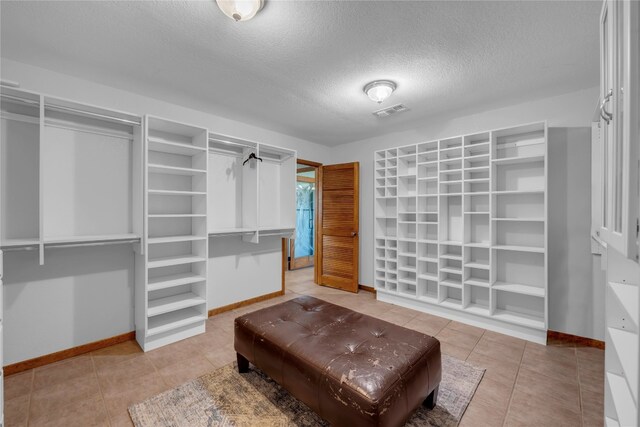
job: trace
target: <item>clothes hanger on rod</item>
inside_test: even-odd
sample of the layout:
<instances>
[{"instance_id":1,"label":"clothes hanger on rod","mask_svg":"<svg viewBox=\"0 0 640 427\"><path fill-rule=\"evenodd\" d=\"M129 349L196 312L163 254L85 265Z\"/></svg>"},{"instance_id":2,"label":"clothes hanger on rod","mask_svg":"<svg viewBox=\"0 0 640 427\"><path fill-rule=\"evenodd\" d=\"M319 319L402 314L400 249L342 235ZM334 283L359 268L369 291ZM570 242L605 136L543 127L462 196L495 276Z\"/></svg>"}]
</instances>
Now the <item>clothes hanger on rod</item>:
<instances>
[{"instance_id":1,"label":"clothes hanger on rod","mask_svg":"<svg viewBox=\"0 0 640 427\"><path fill-rule=\"evenodd\" d=\"M243 167L249 160L254 159L258 160L262 162L264 160L261 158L256 156L256 154L252 152L247 159L243 162Z\"/></svg>"}]
</instances>

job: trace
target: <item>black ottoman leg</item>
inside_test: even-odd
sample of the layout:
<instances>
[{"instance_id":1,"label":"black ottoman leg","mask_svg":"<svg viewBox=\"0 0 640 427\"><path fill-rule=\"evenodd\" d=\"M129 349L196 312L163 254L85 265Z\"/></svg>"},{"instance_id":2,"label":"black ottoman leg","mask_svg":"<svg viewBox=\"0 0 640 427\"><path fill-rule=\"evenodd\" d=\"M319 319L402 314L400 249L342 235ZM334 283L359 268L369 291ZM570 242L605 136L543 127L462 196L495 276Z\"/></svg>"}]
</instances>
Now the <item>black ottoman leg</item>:
<instances>
[{"instance_id":1,"label":"black ottoman leg","mask_svg":"<svg viewBox=\"0 0 640 427\"><path fill-rule=\"evenodd\" d=\"M430 410L435 408L437 401L439 386L437 386L427 397L422 404Z\"/></svg>"},{"instance_id":2,"label":"black ottoman leg","mask_svg":"<svg viewBox=\"0 0 640 427\"><path fill-rule=\"evenodd\" d=\"M235 353L237 354L237 358L238 372L241 373L245 373L249 371L249 361L243 356L239 353Z\"/></svg>"}]
</instances>

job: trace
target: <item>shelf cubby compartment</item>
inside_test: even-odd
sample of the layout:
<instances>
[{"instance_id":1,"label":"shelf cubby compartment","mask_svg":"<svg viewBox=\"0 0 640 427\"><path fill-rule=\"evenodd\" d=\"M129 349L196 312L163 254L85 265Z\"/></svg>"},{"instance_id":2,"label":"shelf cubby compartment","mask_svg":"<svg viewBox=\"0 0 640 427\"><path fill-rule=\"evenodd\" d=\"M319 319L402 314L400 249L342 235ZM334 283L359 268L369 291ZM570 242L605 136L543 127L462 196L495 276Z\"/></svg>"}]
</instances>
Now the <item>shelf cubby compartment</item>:
<instances>
[{"instance_id":1,"label":"shelf cubby compartment","mask_svg":"<svg viewBox=\"0 0 640 427\"><path fill-rule=\"evenodd\" d=\"M376 279L382 279L384 280L386 276L386 270L385 272L384 262L382 267L376 266L375 275Z\"/></svg>"},{"instance_id":2,"label":"shelf cubby compartment","mask_svg":"<svg viewBox=\"0 0 640 427\"><path fill-rule=\"evenodd\" d=\"M433 163L429 164L418 164L418 179L437 179L438 175L438 167L437 163Z\"/></svg>"},{"instance_id":3,"label":"shelf cubby compartment","mask_svg":"<svg viewBox=\"0 0 640 427\"><path fill-rule=\"evenodd\" d=\"M436 302L438 298L438 284L436 280L431 280L420 278L418 278L417 287L417 295L419 299L424 299L432 302Z\"/></svg>"},{"instance_id":4,"label":"shelf cubby compartment","mask_svg":"<svg viewBox=\"0 0 640 427\"><path fill-rule=\"evenodd\" d=\"M401 176L411 175L415 176L417 173L417 160L415 155L409 155L407 156L398 158L398 175Z\"/></svg>"},{"instance_id":5,"label":"shelf cubby compartment","mask_svg":"<svg viewBox=\"0 0 640 427\"><path fill-rule=\"evenodd\" d=\"M447 160L458 159L462 158L462 154L463 154L462 148L458 147L453 147L449 148L441 149L439 153L439 159L440 161Z\"/></svg>"},{"instance_id":6,"label":"shelf cubby compartment","mask_svg":"<svg viewBox=\"0 0 640 427\"><path fill-rule=\"evenodd\" d=\"M501 194L495 198L494 207L494 216L498 218L545 218L545 212L544 193L529 193L517 194Z\"/></svg>"},{"instance_id":7,"label":"shelf cubby compartment","mask_svg":"<svg viewBox=\"0 0 640 427\"><path fill-rule=\"evenodd\" d=\"M387 169L396 169L398 166L398 159L396 158L387 158L386 161L386 165Z\"/></svg>"},{"instance_id":8,"label":"shelf cubby compartment","mask_svg":"<svg viewBox=\"0 0 640 427\"><path fill-rule=\"evenodd\" d=\"M438 222L438 217L437 213L418 213L417 216L417 221L420 223L428 223L437 224Z\"/></svg>"},{"instance_id":9,"label":"shelf cubby compartment","mask_svg":"<svg viewBox=\"0 0 640 427\"><path fill-rule=\"evenodd\" d=\"M374 158L376 161L383 160L386 158L386 151L384 150L380 150L382 151L376 151L374 155Z\"/></svg>"},{"instance_id":10,"label":"shelf cubby compartment","mask_svg":"<svg viewBox=\"0 0 640 427\"><path fill-rule=\"evenodd\" d=\"M401 281L398 282L398 292L405 295L415 297L417 296L417 287L415 282L411 283L407 282L401 280Z\"/></svg>"},{"instance_id":11,"label":"shelf cubby compartment","mask_svg":"<svg viewBox=\"0 0 640 427\"><path fill-rule=\"evenodd\" d=\"M389 177L396 177L398 174L397 167L388 167L386 171L386 176Z\"/></svg>"},{"instance_id":12,"label":"shelf cubby compartment","mask_svg":"<svg viewBox=\"0 0 640 427\"><path fill-rule=\"evenodd\" d=\"M487 194L465 194L465 214L488 214L490 210L490 196Z\"/></svg>"},{"instance_id":13,"label":"shelf cubby compartment","mask_svg":"<svg viewBox=\"0 0 640 427\"><path fill-rule=\"evenodd\" d=\"M382 248L377 246L376 245L375 251L375 255L376 259L385 259L386 257L386 251L383 246Z\"/></svg>"},{"instance_id":14,"label":"shelf cubby compartment","mask_svg":"<svg viewBox=\"0 0 640 427\"><path fill-rule=\"evenodd\" d=\"M377 218L393 218L397 217L397 200L394 198L377 198L375 204L375 214Z\"/></svg>"},{"instance_id":15,"label":"shelf cubby compartment","mask_svg":"<svg viewBox=\"0 0 640 427\"><path fill-rule=\"evenodd\" d=\"M418 180L418 195L422 196L429 195L437 195L438 191L437 180Z\"/></svg>"},{"instance_id":16,"label":"shelf cubby compartment","mask_svg":"<svg viewBox=\"0 0 640 427\"><path fill-rule=\"evenodd\" d=\"M398 198L399 203L398 210L399 213L416 213L417 202L415 196L402 196Z\"/></svg>"},{"instance_id":17,"label":"shelf cubby compartment","mask_svg":"<svg viewBox=\"0 0 640 427\"><path fill-rule=\"evenodd\" d=\"M429 163L437 162L438 160L438 152L436 151L432 151L430 152L419 152L417 156L418 165Z\"/></svg>"},{"instance_id":18,"label":"shelf cubby compartment","mask_svg":"<svg viewBox=\"0 0 640 427\"><path fill-rule=\"evenodd\" d=\"M470 285L478 287L490 288L490 277L489 270L481 268L470 268L465 266L465 274L464 283Z\"/></svg>"},{"instance_id":19,"label":"shelf cubby compartment","mask_svg":"<svg viewBox=\"0 0 640 427\"><path fill-rule=\"evenodd\" d=\"M383 257L376 259L375 262L376 270L384 270L385 266L386 265L384 255Z\"/></svg>"},{"instance_id":20,"label":"shelf cubby compartment","mask_svg":"<svg viewBox=\"0 0 640 427\"><path fill-rule=\"evenodd\" d=\"M201 271L198 271L198 265L187 265L185 266L170 266L158 268L151 270L150 269L147 289L150 292L166 289L180 287L184 285L201 284L206 284L206 278Z\"/></svg>"},{"instance_id":21,"label":"shelf cubby compartment","mask_svg":"<svg viewBox=\"0 0 640 427\"><path fill-rule=\"evenodd\" d=\"M544 251L545 243L544 222L521 222L521 223L510 221L500 221L496 223L494 231L495 235L495 247L517 247L530 248L531 251Z\"/></svg>"},{"instance_id":22,"label":"shelf cubby compartment","mask_svg":"<svg viewBox=\"0 0 640 427\"><path fill-rule=\"evenodd\" d=\"M475 180L471 181L467 180L464 184L464 192L472 194L475 193L484 193L488 194L489 190L489 180L478 180L480 181Z\"/></svg>"},{"instance_id":23,"label":"shelf cubby compartment","mask_svg":"<svg viewBox=\"0 0 640 427\"><path fill-rule=\"evenodd\" d=\"M386 187L385 193L385 197L389 198L393 198L397 197L398 193L397 191L397 187Z\"/></svg>"},{"instance_id":24,"label":"shelf cubby compartment","mask_svg":"<svg viewBox=\"0 0 640 427\"><path fill-rule=\"evenodd\" d=\"M539 297L544 297L546 294L546 281L544 259L544 254L515 251L497 251L493 254L494 272L495 282L491 285L495 289L499 289L504 292L516 293Z\"/></svg>"},{"instance_id":25,"label":"shelf cubby compartment","mask_svg":"<svg viewBox=\"0 0 640 427\"><path fill-rule=\"evenodd\" d=\"M376 218L376 225L375 236L380 237L397 237L397 220L390 218Z\"/></svg>"},{"instance_id":26,"label":"shelf cubby compartment","mask_svg":"<svg viewBox=\"0 0 640 427\"><path fill-rule=\"evenodd\" d=\"M525 164L512 164L504 165L500 164L496 165L494 173L494 190L499 192L504 191L524 191L544 191L545 185L545 169L543 161L538 161Z\"/></svg>"},{"instance_id":27,"label":"shelf cubby compartment","mask_svg":"<svg viewBox=\"0 0 640 427\"><path fill-rule=\"evenodd\" d=\"M440 150L445 150L451 148L462 147L462 137L454 137L452 138L444 139L439 141L439 146Z\"/></svg>"},{"instance_id":28,"label":"shelf cubby compartment","mask_svg":"<svg viewBox=\"0 0 640 427\"><path fill-rule=\"evenodd\" d=\"M487 153L487 155L481 155L470 157L465 158L464 163L464 170L481 170L490 166L490 157Z\"/></svg>"},{"instance_id":29,"label":"shelf cubby compartment","mask_svg":"<svg viewBox=\"0 0 640 427\"><path fill-rule=\"evenodd\" d=\"M434 241L438 239L438 225L434 223L435 224L422 224L421 222L418 226L418 240L423 240Z\"/></svg>"},{"instance_id":30,"label":"shelf cubby compartment","mask_svg":"<svg viewBox=\"0 0 640 427\"><path fill-rule=\"evenodd\" d=\"M490 180L490 168L484 168L482 169L470 169L472 170L466 169L464 172L464 177L465 181L478 182L481 180Z\"/></svg>"},{"instance_id":31,"label":"shelf cubby compartment","mask_svg":"<svg viewBox=\"0 0 640 427\"><path fill-rule=\"evenodd\" d=\"M0 138L0 197L3 202L0 206L0 235L2 239L1 246L6 247L33 244L39 244L40 238L40 174L40 96L2 86L0 94L0 127L2 131Z\"/></svg>"},{"instance_id":32,"label":"shelf cubby compartment","mask_svg":"<svg viewBox=\"0 0 640 427\"><path fill-rule=\"evenodd\" d=\"M398 251L400 255L413 255L415 258L417 248L417 244L415 241L405 240L400 240L398 244Z\"/></svg>"},{"instance_id":33,"label":"shelf cubby compartment","mask_svg":"<svg viewBox=\"0 0 640 427\"><path fill-rule=\"evenodd\" d=\"M377 179L381 178L385 178L386 176L386 169L382 168L383 169L376 169L375 172L375 178Z\"/></svg>"},{"instance_id":34,"label":"shelf cubby compartment","mask_svg":"<svg viewBox=\"0 0 640 427\"><path fill-rule=\"evenodd\" d=\"M490 156L490 142L488 141L486 142L473 144L471 145L465 146L464 151L464 158L475 158L481 156Z\"/></svg>"},{"instance_id":35,"label":"shelf cubby compartment","mask_svg":"<svg viewBox=\"0 0 640 427\"><path fill-rule=\"evenodd\" d=\"M148 321L148 326L145 338L154 337L177 331L197 324L204 323L207 317L206 307L203 306L186 308L156 316L150 317Z\"/></svg>"},{"instance_id":36,"label":"shelf cubby compartment","mask_svg":"<svg viewBox=\"0 0 640 427\"><path fill-rule=\"evenodd\" d=\"M418 154L422 153L437 152L438 148L438 141L432 141L428 142L418 143Z\"/></svg>"},{"instance_id":37,"label":"shelf cubby compartment","mask_svg":"<svg viewBox=\"0 0 640 427\"><path fill-rule=\"evenodd\" d=\"M176 287L157 290L149 292L148 311L148 317L152 317L172 312L191 307L206 306L205 292L206 282L200 282L195 284L176 286Z\"/></svg>"},{"instance_id":38,"label":"shelf cubby compartment","mask_svg":"<svg viewBox=\"0 0 640 427\"><path fill-rule=\"evenodd\" d=\"M386 190L384 186L380 187L376 187L375 190L375 194L376 198L385 198L386 196Z\"/></svg>"},{"instance_id":39,"label":"shelf cubby compartment","mask_svg":"<svg viewBox=\"0 0 640 427\"><path fill-rule=\"evenodd\" d=\"M462 170L445 170L440 172L440 180L439 178L440 183L451 182L458 182L462 181Z\"/></svg>"},{"instance_id":40,"label":"shelf cubby compartment","mask_svg":"<svg viewBox=\"0 0 640 427\"><path fill-rule=\"evenodd\" d=\"M417 276L415 271L404 270L398 269L398 273L397 274L398 278L398 282L403 282L407 283L416 284L416 278Z\"/></svg>"},{"instance_id":41,"label":"shelf cubby compartment","mask_svg":"<svg viewBox=\"0 0 640 427\"><path fill-rule=\"evenodd\" d=\"M399 222L410 222L415 223L417 214L415 213L400 213L399 215L398 213L398 218Z\"/></svg>"},{"instance_id":42,"label":"shelf cubby compartment","mask_svg":"<svg viewBox=\"0 0 640 427\"><path fill-rule=\"evenodd\" d=\"M465 284L463 293L464 297L464 309L470 312L486 316L489 315L490 309L490 291L488 288L484 287L475 286L471 284Z\"/></svg>"},{"instance_id":43,"label":"shelf cubby compartment","mask_svg":"<svg viewBox=\"0 0 640 427\"><path fill-rule=\"evenodd\" d=\"M398 237L401 239L406 239L415 240L417 237L417 227L415 223L398 223Z\"/></svg>"},{"instance_id":44,"label":"shelf cubby compartment","mask_svg":"<svg viewBox=\"0 0 640 427\"><path fill-rule=\"evenodd\" d=\"M440 160L438 166L439 166L439 170L441 173L444 172L448 172L461 171L463 162L461 158L456 159Z\"/></svg>"},{"instance_id":45,"label":"shelf cubby compartment","mask_svg":"<svg viewBox=\"0 0 640 427\"><path fill-rule=\"evenodd\" d=\"M445 258L441 257L441 261L439 271L443 273L449 273L454 274L458 276L462 276L462 263L461 259Z\"/></svg>"},{"instance_id":46,"label":"shelf cubby compartment","mask_svg":"<svg viewBox=\"0 0 640 427\"><path fill-rule=\"evenodd\" d=\"M458 285L453 281L446 280L446 284L444 280L440 282L439 293L440 305L461 309L462 307L462 289L461 285Z\"/></svg>"},{"instance_id":47,"label":"shelf cubby compartment","mask_svg":"<svg viewBox=\"0 0 640 427\"><path fill-rule=\"evenodd\" d=\"M465 246L464 250L465 256L465 267L473 268L478 269L490 270L490 248L485 248L471 247Z\"/></svg>"},{"instance_id":48,"label":"shelf cubby compartment","mask_svg":"<svg viewBox=\"0 0 640 427\"><path fill-rule=\"evenodd\" d=\"M449 181L451 182L440 181L440 195L447 195L451 194L458 195L462 193L462 181Z\"/></svg>"},{"instance_id":49,"label":"shelf cubby compartment","mask_svg":"<svg viewBox=\"0 0 640 427\"><path fill-rule=\"evenodd\" d=\"M417 196L417 181L415 176L411 175L403 176L402 175L398 177L398 195L402 197L407 196Z\"/></svg>"},{"instance_id":50,"label":"shelf cubby compartment","mask_svg":"<svg viewBox=\"0 0 640 427\"><path fill-rule=\"evenodd\" d=\"M491 240L490 233L490 222L489 215L483 215L465 214L464 217L465 224L464 229L465 238L464 239L465 244L472 244L476 243L481 244L489 244Z\"/></svg>"},{"instance_id":51,"label":"shelf cubby compartment","mask_svg":"<svg viewBox=\"0 0 640 427\"><path fill-rule=\"evenodd\" d=\"M390 292L397 292L397 281L391 280L387 280L386 283L386 290Z\"/></svg>"},{"instance_id":52,"label":"shelf cubby compartment","mask_svg":"<svg viewBox=\"0 0 640 427\"><path fill-rule=\"evenodd\" d=\"M464 236L462 232L463 228L462 200L462 196L454 196L450 197L440 197L439 227L440 241L449 241L462 242Z\"/></svg>"},{"instance_id":53,"label":"shelf cubby compartment","mask_svg":"<svg viewBox=\"0 0 640 427\"><path fill-rule=\"evenodd\" d=\"M395 249L386 249L386 258L389 260L396 260L397 258L397 250Z\"/></svg>"},{"instance_id":54,"label":"shelf cubby compartment","mask_svg":"<svg viewBox=\"0 0 640 427\"><path fill-rule=\"evenodd\" d=\"M544 330L546 328L545 321L545 298L541 297L502 291L493 289L491 291L496 293L494 298L495 306L493 317L499 320L520 325L534 329Z\"/></svg>"},{"instance_id":55,"label":"shelf cubby compartment","mask_svg":"<svg viewBox=\"0 0 640 427\"><path fill-rule=\"evenodd\" d=\"M544 123L538 123L534 124L521 126L495 131L492 136L494 148L494 159L505 159L510 158L514 159L535 156L544 156L546 151L546 127Z\"/></svg>"},{"instance_id":56,"label":"shelf cubby compartment","mask_svg":"<svg viewBox=\"0 0 640 427\"><path fill-rule=\"evenodd\" d=\"M403 147L399 147L397 150L397 155L400 159L400 157L404 157L414 155L417 153L417 146L414 144L410 145L404 146Z\"/></svg>"},{"instance_id":57,"label":"shelf cubby compartment","mask_svg":"<svg viewBox=\"0 0 640 427\"><path fill-rule=\"evenodd\" d=\"M491 142L491 136L490 132L480 132L482 133L473 134L464 136L463 141L464 139L464 148L470 148L476 146L482 146L487 144Z\"/></svg>"},{"instance_id":58,"label":"shelf cubby compartment","mask_svg":"<svg viewBox=\"0 0 640 427\"><path fill-rule=\"evenodd\" d=\"M386 152L386 158L390 158L397 157L397 149L393 148L395 149L387 149Z\"/></svg>"},{"instance_id":59,"label":"shelf cubby compartment","mask_svg":"<svg viewBox=\"0 0 640 427\"><path fill-rule=\"evenodd\" d=\"M418 211L421 213L431 213L438 214L438 198L437 194L432 196L418 196Z\"/></svg>"},{"instance_id":60,"label":"shelf cubby compartment","mask_svg":"<svg viewBox=\"0 0 640 427\"><path fill-rule=\"evenodd\" d=\"M384 290L386 286L386 281L383 279L376 278L375 281L375 285L376 289L379 289Z\"/></svg>"},{"instance_id":61,"label":"shelf cubby compartment","mask_svg":"<svg viewBox=\"0 0 640 427\"><path fill-rule=\"evenodd\" d=\"M424 243L418 242L418 255L419 259L427 259L436 262L438 257L438 243Z\"/></svg>"},{"instance_id":62,"label":"shelf cubby compartment","mask_svg":"<svg viewBox=\"0 0 640 427\"><path fill-rule=\"evenodd\" d=\"M436 281L438 280L438 266L437 262L427 261L418 261L418 268L417 270L418 274L418 278L426 279Z\"/></svg>"},{"instance_id":63,"label":"shelf cubby compartment","mask_svg":"<svg viewBox=\"0 0 640 427\"><path fill-rule=\"evenodd\" d=\"M390 178L386 178L385 185L388 187L397 187L398 183L397 177L388 177Z\"/></svg>"},{"instance_id":64,"label":"shelf cubby compartment","mask_svg":"<svg viewBox=\"0 0 640 427\"><path fill-rule=\"evenodd\" d=\"M376 188L381 188L385 187L386 183L386 182L385 178L376 178L375 180Z\"/></svg>"},{"instance_id":65,"label":"shelf cubby compartment","mask_svg":"<svg viewBox=\"0 0 640 427\"><path fill-rule=\"evenodd\" d=\"M386 262L386 270L388 271L395 272L397 269L398 265L397 261L389 260L387 261Z\"/></svg>"}]
</instances>

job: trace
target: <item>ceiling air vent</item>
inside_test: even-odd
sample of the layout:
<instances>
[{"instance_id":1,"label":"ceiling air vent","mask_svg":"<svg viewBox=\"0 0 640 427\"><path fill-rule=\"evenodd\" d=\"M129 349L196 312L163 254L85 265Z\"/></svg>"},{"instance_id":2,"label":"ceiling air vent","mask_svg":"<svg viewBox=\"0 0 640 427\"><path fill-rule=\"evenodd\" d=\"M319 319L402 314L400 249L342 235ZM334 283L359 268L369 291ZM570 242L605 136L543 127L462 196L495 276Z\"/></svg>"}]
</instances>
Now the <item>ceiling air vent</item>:
<instances>
[{"instance_id":1,"label":"ceiling air vent","mask_svg":"<svg viewBox=\"0 0 640 427\"><path fill-rule=\"evenodd\" d=\"M398 104L393 106L378 110L373 112L372 114L380 118L386 117L399 113L404 112L410 110L405 105L401 104Z\"/></svg>"}]
</instances>

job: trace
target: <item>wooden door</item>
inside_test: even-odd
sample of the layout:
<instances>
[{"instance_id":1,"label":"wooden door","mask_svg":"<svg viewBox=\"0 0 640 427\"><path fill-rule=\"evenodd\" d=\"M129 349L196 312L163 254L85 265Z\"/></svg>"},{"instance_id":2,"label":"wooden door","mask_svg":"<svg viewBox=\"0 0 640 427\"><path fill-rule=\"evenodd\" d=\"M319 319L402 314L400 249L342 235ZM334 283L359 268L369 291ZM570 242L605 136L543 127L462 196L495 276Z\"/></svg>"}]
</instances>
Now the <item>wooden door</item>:
<instances>
[{"instance_id":1,"label":"wooden door","mask_svg":"<svg viewBox=\"0 0 640 427\"><path fill-rule=\"evenodd\" d=\"M318 189L320 201L318 208L319 225L318 230L318 244L317 279L320 284L353 292L358 292L359 271L359 162L352 163L322 166L319 170L318 178L320 185Z\"/></svg>"}]
</instances>

